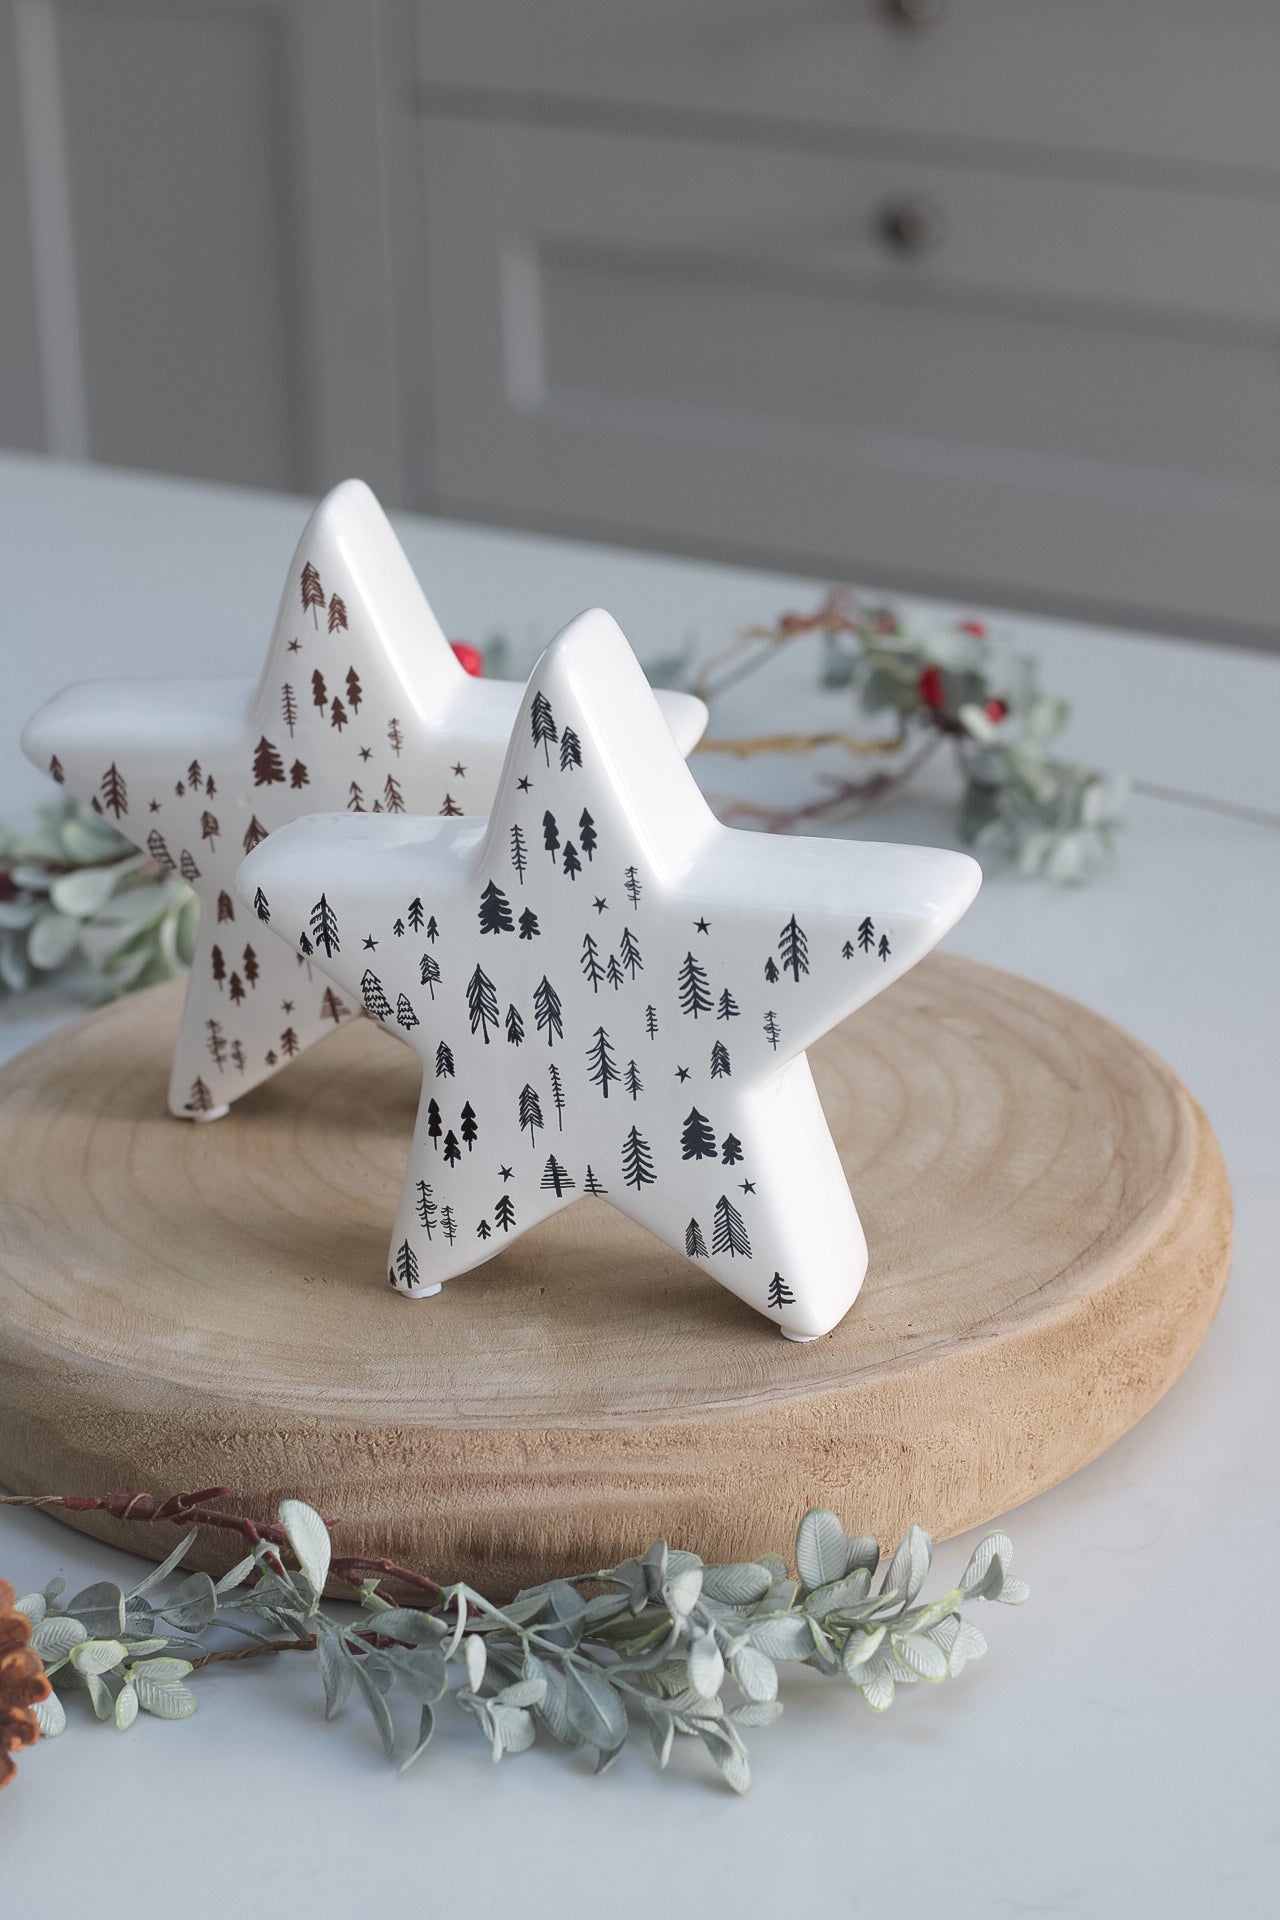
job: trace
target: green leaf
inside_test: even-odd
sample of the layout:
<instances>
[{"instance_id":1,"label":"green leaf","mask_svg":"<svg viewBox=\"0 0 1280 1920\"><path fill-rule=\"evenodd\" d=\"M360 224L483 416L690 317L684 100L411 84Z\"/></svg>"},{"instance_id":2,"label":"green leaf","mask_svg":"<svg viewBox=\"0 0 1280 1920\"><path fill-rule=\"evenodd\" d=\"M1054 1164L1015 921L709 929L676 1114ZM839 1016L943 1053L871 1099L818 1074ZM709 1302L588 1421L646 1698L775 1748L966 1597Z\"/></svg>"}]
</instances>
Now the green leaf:
<instances>
[{"instance_id":1,"label":"green leaf","mask_svg":"<svg viewBox=\"0 0 1280 1920\"><path fill-rule=\"evenodd\" d=\"M192 1663L186 1660L171 1657L147 1658L130 1664L129 1673L135 1682L140 1676L151 1682L162 1684L185 1679L193 1670Z\"/></svg>"},{"instance_id":2,"label":"green leaf","mask_svg":"<svg viewBox=\"0 0 1280 1920\"><path fill-rule=\"evenodd\" d=\"M756 1727L771 1724L783 1713L782 1703L776 1700L769 1701L748 1701L737 1705L730 1710L729 1719L737 1725Z\"/></svg>"},{"instance_id":3,"label":"green leaf","mask_svg":"<svg viewBox=\"0 0 1280 1920\"><path fill-rule=\"evenodd\" d=\"M64 1731L66 1723L65 1707L56 1693L52 1693L45 1699L35 1704L33 1711L42 1738L49 1739L55 1738Z\"/></svg>"},{"instance_id":4,"label":"green leaf","mask_svg":"<svg viewBox=\"0 0 1280 1920\"><path fill-rule=\"evenodd\" d=\"M773 1576L769 1568L758 1563L750 1562L708 1567L703 1570L702 1592L707 1598L733 1605L742 1606L754 1604L766 1596L773 1582Z\"/></svg>"},{"instance_id":5,"label":"green leaf","mask_svg":"<svg viewBox=\"0 0 1280 1920\"><path fill-rule=\"evenodd\" d=\"M140 1707L151 1716L166 1720L181 1720L191 1717L197 1711L198 1701L193 1691L180 1682L155 1682L144 1676L137 1676L134 1681Z\"/></svg>"},{"instance_id":6,"label":"green leaf","mask_svg":"<svg viewBox=\"0 0 1280 1920\"><path fill-rule=\"evenodd\" d=\"M184 1632L199 1633L212 1623L218 1611L217 1591L210 1576L203 1572L195 1572L185 1579L169 1594L160 1610L160 1617Z\"/></svg>"},{"instance_id":7,"label":"green leaf","mask_svg":"<svg viewBox=\"0 0 1280 1920\"><path fill-rule=\"evenodd\" d=\"M325 1719L333 1719L344 1704L354 1682L356 1661L346 1650L338 1631L329 1628L320 1631L317 1637L316 1656L325 1694Z\"/></svg>"},{"instance_id":8,"label":"green leaf","mask_svg":"<svg viewBox=\"0 0 1280 1920\"><path fill-rule=\"evenodd\" d=\"M928 1574L932 1555L932 1542L929 1535L918 1526L912 1525L893 1556L879 1590L886 1596L897 1596L904 1607L910 1604L919 1592Z\"/></svg>"},{"instance_id":9,"label":"green leaf","mask_svg":"<svg viewBox=\"0 0 1280 1920\"><path fill-rule=\"evenodd\" d=\"M371 1677L367 1660L363 1659L353 1662L356 1681L365 1700L387 1756L391 1758L394 1748L394 1729L386 1699Z\"/></svg>"},{"instance_id":10,"label":"green leaf","mask_svg":"<svg viewBox=\"0 0 1280 1920\"><path fill-rule=\"evenodd\" d=\"M126 1603L139 1598L152 1590L175 1572L198 1537L198 1529L193 1528L163 1561L145 1575L143 1579L125 1594Z\"/></svg>"},{"instance_id":11,"label":"green leaf","mask_svg":"<svg viewBox=\"0 0 1280 1920\"><path fill-rule=\"evenodd\" d=\"M756 1619L751 1622L749 1630L750 1643L774 1660L806 1660L814 1651L814 1640L808 1621L800 1613L785 1613Z\"/></svg>"},{"instance_id":12,"label":"green leaf","mask_svg":"<svg viewBox=\"0 0 1280 1920\"><path fill-rule=\"evenodd\" d=\"M666 1582L665 1592L668 1604L672 1613L678 1617L686 1617L697 1603L702 1591L703 1571L700 1566L685 1567Z\"/></svg>"},{"instance_id":13,"label":"green leaf","mask_svg":"<svg viewBox=\"0 0 1280 1920\"><path fill-rule=\"evenodd\" d=\"M75 950L79 940L79 927L76 921L66 917L53 907L49 907L38 916L32 925L27 942L28 957L32 965L42 971L52 971L64 965Z\"/></svg>"},{"instance_id":14,"label":"green leaf","mask_svg":"<svg viewBox=\"0 0 1280 1920\"><path fill-rule=\"evenodd\" d=\"M400 1766L399 1772L403 1773L419 1759L432 1739L435 1727L435 1718L433 1708L429 1705L424 1705L421 1712L418 1735L413 1748Z\"/></svg>"},{"instance_id":15,"label":"green leaf","mask_svg":"<svg viewBox=\"0 0 1280 1920\"><path fill-rule=\"evenodd\" d=\"M895 1634L892 1638L893 1651L899 1660L922 1679L937 1682L948 1676L948 1660L944 1650L925 1635L909 1634Z\"/></svg>"},{"instance_id":16,"label":"green leaf","mask_svg":"<svg viewBox=\"0 0 1280 1920\"><path fill-rule=\"evenodd\" d=\"M126 1657L127 1649L121 1641L115 1639L101 1640L92 1639L83 1642L73 1650L71 1657L72 1665L81 1676L100 1675L116 1668Z\"/></svg>"},{"instance_id":17,"label":"green leaf","mask_svg":"<svg viewBox=\"0 0 1280 1920\"><path fill-rule=\"evenodd\" d=\"M724 1677L724 1662L713 1631L708 1630L694 1636L689 1646L688 1667L690 1682L701 1699L709 1700L717 1696Z\"/></svg>"},{"instance_id":18,"label":"green leaf","mask_svg":"<svg viewBox=\"0 0 1280 1920\"><path fill-rule=\"evenodd\" d=\"M280 1503L279 1518L303 1573L317 1600L322 1594L327 1580L331 1554L331 1543L329 1531L319 1513L301 1500L287 1499Z\"/></svg>"},{"instance_id":19,"label":"green leaf","mask_svg":"<svg viewBox=\"0 0 1280 1920\"><path fill-rule=\"evenodd\" d=\"M846 1640L842 1655L842 1662L845 1672L852 1678L857 1678L861 1669L874 1657L886 1636L887 1628L883 1625L869 1629L855 1629Z\"/></svg>"},{"instance_id":20,"label":"green leaf","mask_svg":"<svg viewBox=\"0 0 1280 1920\"><path fill-rule=\"evenodd\" d=\"M86 1673L83 1679L89 1692L94 1712L98 1719L104 1721L114 1716L115 1697L111 1688L103 1677L96 1673Z\"/></svg>"},{"instance_id":21,"label":"green leaf","mask_svg":"<svg viewBox=\"0 0 1280 1920\"><path fill-rule=\"evenodd\" d=\"M607 1750L621 1744L627 1733L627 1715L621 1700L606 1678L598 1671L573 1664L566 1669L566 1706L570 1724L587 1744Z\"/></svg>"},{"instance_id":22,"label":"green leaf","mask_svg":"<svg viewBox=\"0 0 1280 1920\"><path fill-rule=\"evenodd\" d=\"M775 1699L778 1688L778 1675L776 1666L766 1653L748 1642L737 1649L731 1658L731 1669L735 1682L748 1700L759 1703L766 1703Z\"/></svg>"},{"instance_id":23,"label":"green leaf","mask_svg":"<svg viewBox=\"0 0 1280 1920\"><path fill-rule=\"evenodd\" d=\"M843 1528L837 1517L827 1509L815 1508L806 1513L800 1523L796 1543L796 1565L801 1580L807 1589L816 1589L840 1578L845 1573L847 1544Z\"/></svg>"},{"instance_id":24,"label":"green leaf","mask_svg":"<svg viewBox=\"0 0 1280 1920\"><path fill-rule=\"evenodd\" d=\"M115 1724L119 1730L127 1730L136 1720L139 1710L139 1696L134 1686L127 1682L117 1697L115 1705Z\"/></svg>"},{"instance_id":25,"label":"green leaf","mask_svg":"<svg viewBox=\"0 0 1280 1920\"><path fill-rule=\"evenodd\" d=\"M704 1744L725 1779L736 1793L745 1794L750 1788L750 1770L747 1758L739 1743L726 1730L706 1729L700 1734Z\"/></svg>"},{"instance_id":26,"label":"green leaf","mask_svg":"<svg viewBox=\"0 0 1280 1920\"><path fill-rule=\"evenodd\" d=\"M1010 1564L1013 1552L1013 1545L1007 1534L997 1530L986 1535L973 1551L961 1577L960 1584L966 1595L973 1597L983 1584L993 1560L998 1557L1005 1568Z\"/></svg>"},{"instance_id":27,"label":"green leaf","mask_svg":"<svg viewBox=\"0 0 1280 1920\"><path fill-rule=\"evenodd\" d=\"M487 1651L484 1639L477 1634L469 1634L463 1639L462 1648L469 1684L472 1690L478 1692L483 1682L487 1663Z\"/></svg>"},{"instance_id":28,"label":"green leaf","mask_svg":"<svg viewBox=\"0 0 1280 1920\"><path fill-rule=\"evenodd\" d=\"M19 1598L14 1605L14 1611L21 1613L26 1617L33 1627L38 1626L44 1618L48 1604L46 1596L42 1593L34 1593Z\"/></svg>"},{"instance_id":29,"label":"green leaf","mask_svg":"<svg viewBox=\"0 0 1280 1920\"><path fill-rule=\"evenodd\" d=\"M72 1615L47 1615L32 1631L32 1644L40 1654L46 1665L71 1653L73 1649L90 1637L83 1622Z\"/></svg>"}]
</instances>

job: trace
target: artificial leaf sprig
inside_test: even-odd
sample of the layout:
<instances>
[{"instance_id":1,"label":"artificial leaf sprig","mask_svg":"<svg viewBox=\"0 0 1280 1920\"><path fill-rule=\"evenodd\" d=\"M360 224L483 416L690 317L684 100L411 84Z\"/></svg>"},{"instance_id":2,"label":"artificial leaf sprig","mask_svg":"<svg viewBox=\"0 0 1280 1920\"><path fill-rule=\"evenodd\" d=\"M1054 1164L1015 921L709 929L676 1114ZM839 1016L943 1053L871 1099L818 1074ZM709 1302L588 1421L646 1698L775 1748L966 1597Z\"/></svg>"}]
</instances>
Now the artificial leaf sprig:
<instances>
[{"instance_id":1,"label":"artificial leaf sprig","mask_svg":"<svg viewBox=\"0 0 1280 1920\"><path fill-rule=\"evenodd\" d=\"M1042 691L1036 659L997 642L979 620L954 621L862 602L835 591L813 613L783 615L773 626L749 629L706 665L691 685L713 708L717 695L807 635L822 640L822 685L851 691L866 722L889 721L889 730L704 739L698 751L736 754L809 751L830 746L887 763L865 778L832 781L817 798L788 810L738 802L722 814L778 832L851 818L902 785L945 743L952 748L962 780L960 834L979 850L1012 856L1020 873L1068 883L1086 880L1112 850L1114 831L1124 820L1128 781L1063 759L1050 750L1070 719L1070 702Z\"/></svg>"},{"instance_id":2,"label":"artificial leaf sprig","mask_svg":"<svg viewBox=\"0 0 1280 1920\"><path fill-rule=\"evenodd\" d=\"M440 1704L448 1698L476 1726L494 1760L531 1748L540 1733L566 1748L592 1751L597 1773L614 1763L633 1725L643 1725L664 1768L678 1737L698 1740L735 1792L750 1787L746 1733L779 1717L780 1668L798 1664L853 1686L877 1713L890 1707L900 1686L954 1677L986 1651L985 1637L961 1609L975 1600L1020 1603L1028 1588L1010 1574L1011 1542L997 1531L980 1542L956 1586L931 1601L921 1597L933 1554L929 1535L914 1525L885 1566L872 1536L848 1536L834 1513L814 1508L802 1519L794 1546L795 1576L778 1556L717 1566L660 1542L620 1566L542 1583L499 1605L465 1583L441 1584L385 1561L335 1559L328 1521L300 1500L281 1503L278 1526L265 1527L208 1506L224 1488L162 1502L143 1496L7 1498L3 1504L92 1507L131 1519L194 1520L242 1533L252 1550L218 1582L203 1572L173 1579L197 1535L193 1528L163 1563L129 1591L101 1581L64 1601L61 1581L17 1602L55 1692L34 1709L45 1736L66 1727L62 1693L86 1692L97 1716L127 1730L140 1714L185 1719L197 1710L192 1676L210 1665L292 1650L313 1654L331 1719L355 1691L362 1699L388 1755L408 1768L428 1747ZM358 1604L336 1611L323 1600L333 1580L358 1587ZM393 1588L407 1584L426 1605L409 1605ZM208 1645L225 1628L241 1646ZM396 1735L407 1708L412 1730Z\"/></svg>"},{"instance_id":3,"label":"artificial leaf sprig","mask_svg":"<svg viewBox=\"0 0 1280 1920\"><path fill-rule=\"evenodd\" d=\"M198 903L190 888L174 872L136 849L99 813L68 798L40 806L34 831L15 835L0 829L0 984L14 991L81 959L102 976L110 997L167 979L189 965L198 921Z\"/></svg>"}]
</instances>

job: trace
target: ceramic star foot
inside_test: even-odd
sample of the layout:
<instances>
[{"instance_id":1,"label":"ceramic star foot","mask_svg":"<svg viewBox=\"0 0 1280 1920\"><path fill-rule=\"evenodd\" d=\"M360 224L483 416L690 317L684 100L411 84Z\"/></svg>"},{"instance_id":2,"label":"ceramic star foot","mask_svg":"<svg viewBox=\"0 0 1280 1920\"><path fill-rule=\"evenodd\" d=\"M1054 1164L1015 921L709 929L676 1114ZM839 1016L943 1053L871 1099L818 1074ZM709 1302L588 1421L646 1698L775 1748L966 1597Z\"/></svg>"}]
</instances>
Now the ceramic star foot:
<instances>
[{"instance_id":1,"label":"ceramic star foot","mask_svg":"<svg viewBox=\"0 0 1280 1920\"><path fill-rule=\"evenodd\" d=\"M251 854L238 873L237 890L377 1019L408 1036L425 1065L420 1108L389 1259L390 1285L409 1296L434 1289L583 1194L605 1197L798 1340L828 1332L852 1305L866 1269L866 1243L803 1049L920 959L967 909L981 878L975 861L951 852L856 842L769 838L722 828L699 793L625 639L606 613L580 617L544 653L526 691L488 821L333 815L295 822Z\"/></svg>"},{"instance_id":2,"label":"ceramic star foot","mask_svg":"<svg viewBox=\"0 0 1280 1920\"><path fill-rule=\"evenodd\" d=\"M313 514L293 559L261 680L113 681L72 686L40 709L22 736L27 756L116 823L141 850L193 885L201 904L201 924L171 1075L169 1104L176 1115L210 1121L347 1017L350 1008L295 948L278 941L259 913L233 899L233 875L243 856L287 821L331 807L362 814L484 814L492 801L524 686L474 678L463 671L428 605L394 533L367 486L350 480L330 493ZM684 753L697 743L706 709L687 695L662 695L664 714ZM407 899L403 910L411 929L416 903Z\"/></svg>"}]
</instances>

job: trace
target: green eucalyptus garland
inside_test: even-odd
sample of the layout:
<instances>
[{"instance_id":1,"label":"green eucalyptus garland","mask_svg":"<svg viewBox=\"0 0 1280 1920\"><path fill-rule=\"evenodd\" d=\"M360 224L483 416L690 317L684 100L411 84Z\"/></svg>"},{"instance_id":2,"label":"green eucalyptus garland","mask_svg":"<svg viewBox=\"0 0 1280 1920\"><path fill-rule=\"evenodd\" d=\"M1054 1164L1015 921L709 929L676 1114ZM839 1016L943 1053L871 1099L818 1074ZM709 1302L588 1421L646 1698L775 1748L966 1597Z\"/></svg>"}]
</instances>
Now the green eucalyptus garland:
<instances>
[{"instance_id":1,"label":"green eucalyptus garland","mask_svg":"<svg viewBox=\"0 0 1280 1920\"><path fill-rule=\"evenodd\" d=\"M814 1508L801 1521L794 1548L796 1578L778 1556L717 1566L660 1542L620 1566L533 1586L501 1606L463 1582L442 1586L386 1562L334 1560L328 1522L302 1501L285 1500L273 1528L198 1509L205 1493L158 1505L148 1497L49 1501L12 1495L4 1504L105 1507L119 1517L196 1518L244 1531L253 1549L218 1582L200 1571L174 1580L197 1535L194 1530L132 1590L101 1581L65 1600L60 1580L17 1601L55 1691L32 1710L45 1738L64 1731L67 1696L86 1695L96 1717L126 1731L143 1714L180 1721L198 1709L193 1677L209 1665L291 1650L313 1655L330 1719L353 1693L363 1701L388 1756L407 1768L426 1751L441 1703L448 1701L472 1722L495 1761L531 1748L541 1734L565 1749L587 1749L601 1773L617 1759L634 1724L646 1729L664 1769L679 1738L698 1741L735 1792L751 1785L746 1735L780 1716L780 1669L798 1665L854 1688L876 1713L888 1709L900 1687L954 1678L986 1651L985 1637L961 1609L977 1600L1019 1604L1029 1591L1009 1570L1013 1546L997 1531L978 1544L957 1584L931 1601L920 1598L933 1554L929 1535L914 1525L884 1567L872 1536L848 1536L834 1513ZM404 1605L382 1591L389 1578L430 1590L426 1606ZM323 1600L333 1578L359 1588L359 1603L334 1609ZM357 1582L354 1572L369 1565L383 1570Z\"/></svg>"}]
</instances>

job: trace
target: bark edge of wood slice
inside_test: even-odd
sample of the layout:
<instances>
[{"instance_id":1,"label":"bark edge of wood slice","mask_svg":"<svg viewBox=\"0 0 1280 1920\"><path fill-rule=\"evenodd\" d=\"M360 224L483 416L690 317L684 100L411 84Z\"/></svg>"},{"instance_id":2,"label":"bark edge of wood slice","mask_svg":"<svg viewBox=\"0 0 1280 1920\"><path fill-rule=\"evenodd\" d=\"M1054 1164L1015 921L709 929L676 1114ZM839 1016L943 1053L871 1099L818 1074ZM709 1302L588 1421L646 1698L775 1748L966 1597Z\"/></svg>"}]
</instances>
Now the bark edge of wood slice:
<instances>
[{"instance_id":1,"label":"bark edge of wood slice","mask_svg":"<svg viewBox=\"0 0 1280 1920\"><path fill-rule=\"evenodd\" d=\"M1215 1312L1230 1265L1231 1199L1219 1149L1201 1109L1167 1066L1128 1034L1077 1004L1015 975L936 954L809 1052L871 1248L871 1269L856 1306L833 1334L799 1346L601 1201L584 1199L433 1299L408 1303L386 1287L386 1249L417 1099L417 1060L366 1020L354 1020L207 1126L170 1119L164 1092L182 985L154 988L89 1015L0 1068L0 1480L16 1492L178 1491L225 1483L257 1518L294 1494L339 1517L343 1552L375 1552L500 1594L555 1574L612 1564L661 1536L716 1560L786 1549L803 1509L821 1503L888 1544L914 1519L942 1538L998 1516L1087 1463L1145 1414L1185 1368ZM156 1560L174 1544L171 1529L58 1516ZM191 1564L225 1569L237 1543L202 1534Z\"/></svg>"}]
</instances>

